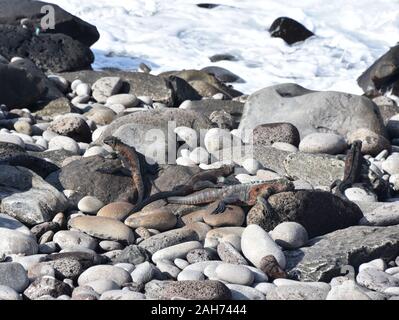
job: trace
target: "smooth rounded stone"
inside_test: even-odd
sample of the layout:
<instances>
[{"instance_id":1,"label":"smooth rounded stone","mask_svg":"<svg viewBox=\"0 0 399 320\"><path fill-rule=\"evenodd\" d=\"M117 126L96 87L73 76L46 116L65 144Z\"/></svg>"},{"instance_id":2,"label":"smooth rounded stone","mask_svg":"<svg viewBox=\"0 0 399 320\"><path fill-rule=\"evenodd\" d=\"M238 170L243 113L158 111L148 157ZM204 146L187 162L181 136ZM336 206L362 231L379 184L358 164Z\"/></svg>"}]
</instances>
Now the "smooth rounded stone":
<instances>
[{"instance_id":1,"label":"smooth rounded stone","mask_svg":"<svg viewBox=\"0 0 399 320\"><path fill-rule=\"evenodd\" d=\"M214 260L212 261L202 261L191 264L185 268L184 267L184 271L196 271L200 272L205 273L205 271L208 267L214 270L215 270L217 266L224 263L223 261Z\"/></svg>"},{"instance_id":2,"label":"smooth rounded stone","mask_svg":"<svg viewBox=\"0 0 399 320\"><path fill-rule=\"evenodd\" d=\"M142 227L149 229L154 229L158 230L162 232L165 231L170 230L176 226L177 220L176 216L172 212L169 208L161 208L157 209L135 213L130 216L125 220L125 224L131 228L136 229Z\"/></svg>"},{"instance_id":3,"label":"smooth rounded stone","mask_svg":"<svg viewBox=\"0 0 399 320\"><path fill-rule=\"evenodd\" d=\"M92 86L93 96L96 101L100 103L105 103L109 97L113 96L119 93L122 87L123 83L121 78L119 77L105 77L98 79Z\"/></svg>"},{"instance_id":4,"label":"smooth rounded stone","mask_svg":"<svg viewBox=\"0 0 399 320\"><path fill-rule=\"evenodd\" d=\"M109 290L111 291L104 292L101 296L99 300L145 300L146 298L144 294L137 292L128 291L122 290Z\"/></svg>"},{"instance_id":5,"label":"smooth rounded stone","mask_svg":"<svg viewBox=\"0 0 399 320\"><path fill-rule=\"evenodd\" d=\"M37 143L35 144L47 150L48 148L48 142L43 138L38 138L35 143Z\"/></svg>"},{"instance_id":6,"label":"smooth rounded stone","mask_svg":"<svg viewBox=\"0 0 399 320\"><path fill-rule=\"evenodd\" d=\"M203 281L192 281L188 280L184 281L162 281L154 280L146 284L145 289L145 294L147 299L168 300L178 299L201 300L231 300L231 295L230 290L222 283L218 281L211 281L207 280Z\"/></svg>"},{"instance_id":7,"label":"smooth rounded stone","mask_svg":"<svg viewBox=\"0 0 399 320\"><path fill-rule=\"evenodd\" d=\"M78 231L67 230L59 231L54 235L53 240L62 249L73 248L77 246L84 248L95 250L98 244L98 241L85 233Z\"/></svg>"},{"instance_id":8,"label":"smooth rounded stone","mask_svg":"<svg viewBox=\"0 0 399 320\"><path fill-rule=\"evenodd\" d=\"M19 137L16 135L11 134L7 133L0 133L0 142L3 143L8 143L17 145L21 147L21 148L25 148L25 144L23 140Z\"/></svg>"},{"instance_id":9,"label":"smooth rounded stone","mask_svg":"<svg viewBox=\"0 0 399 320\"><path fill-rule=\"evenodd\" d=\"M399 174L394 174L389 176L389 183L390 183L393 190L395 191L399 191Z\"/></svg>"},{"instance_id":10,"label":"smooth rounded stone","mask_svg":"<svg viewBox=\"0 0 399 320\"><path fill-rule=\"evenodd\" d=\"M214 252L209 249L205 248L206 249L201 249L202 245L200 246L196 246L199 248L195 248L187 252L186 257L187 261L191 264L195 264L199 262L209 261L214 260L216 260L216 256Z\"/></svg>"},{"instance_id":11,"label":"smooth rounded stone","mask_svg":"<svg viewBox=\"0 0 399 320\"><path fill-rule=\"evenodd\" d=\"M245 220L245 214L242 208L237 206L227 206L226 210L222 213L215 215L210 214L215 209L212 205L209 210L209 214L205 214L203 218L205 223L213 227L226 227L235 226L239 227L242 226Z\"/></svg>"},{"instance_id":12,"label":"smooth rounded stone","mask_svg":"<svg viewBox=\"0 0 399 320\"><path fill-rule=\"evenodd\" d=\"M154 265L149 262L143 262L143 263L136 265L136 267L131 274L132 279L134 283L144 284L151 281L155 276L156 274L156 268Z\"/></svg>"},{"instance_id":13,"label":"smooth rounded stone","mask_svg":"<svg viewBox=\"0 0 399 320\"><path fill-rule=\"evenodd\" d=\"M93 266L89 268L80 275L78 279L78 285L82 286L94 281L99 280L110 280L114 282L121 287L124 284L132 281L130 274L125 270L121 268L110 265L96 265L98 266Z\"/></svg>"},{"instance_id":14,"label":"smooth rounded stone","mask_svg":"<svg viewBox=\"0 0 399 320\"><path fill-rule=\"evenodd\" d=\"M121 250L111 250L113 251L109 251L101 254L102 257L104 257L104 261L112 261L123 251Z\"/></svg>"},{"instance_id":15,"label":"smooth rounded stone","mask_svg":"<svg viewBox=\"0 0 399 320\"><path fill-rule=\"evenodd\" d=\"M399 287L391 287L386 289L385 288L384 293L388 295L399 296Z\"/></svg>"},{"instance_id":16,"label":"smooth rounded stone","mask_svg":"<svg viewBox=\"0 0 399 320\"><path fill-rule=\"evenodd\" d=\"M260 292L266 296L273 290L276 288L276 287L277 286L272 283L264 282L256 283L256 281L253 285L253 288Z\"/></svg>"},{"instance_id":17,"label":"smooth rounded stone","mask_svg":"<svg viewBox=\"0 0 399 320\"><path fill-rule=\"evenodd\" d=\"M114 202L109 204L108 204L100 209L97 213L97 216L109 218L121 221L124 221L129 215L131 211L134 207L134 205L128 202Z\"/></svg>"},{"instance_id":18,"label":"smooth rounded stone","mask_svg":"<svg viewBox=\"0 0 399 320\"><path fill-rule=\"evenodd\" d=\"M272 145L273 148L283 151L290 152L294 153L299 151L299 149L295 146L291 144L283 142L274 142Z\"/></svg>"},{"instance_id":19,"label":"smooth rounded stone","mask_svg":"<svg viewBox=\"0 0 399 320\"><path fill-rule=\"evenodd\" d=\"M51 242L55 233L53 232L55 231L50 230L46 232L40 237L39 242L40 245L43 244Z\"/></svg>"},{"instance_id":20,"label":"smooth rounded stone","mask_svg":"<svg viewBox=\"0 0 399 320\"><path fill-rule=\"evenodd\" d=\"M59 249L58 245L54 242L47 242L49 243L40 244L39 247L38 252L42 254L50 254L58 251Z\"/></svg>"},{"instance_id":21,"label":"smooth rounded stone","mask_svg":"<svg viewBox=\"0 0 399 320\"><path fill-rule=\"evenodd\" d=\"M180 272L177 278L178 281L186 281L190 280L195 281L201 281L205 280L205 277L203 273L198 271L190 270L184 270Z\"/></svg>"},{"instance_id":22,"label":"smooth rounded stone","mask_svg":"<svg viewBox=\"0 0 399 320\"><path fill-rule=\"evenodd\" d=\"M103 206L104 208L104 203L95 197L91 196L86 196L81 199L78 203L78 208L81 212L91 214L96 214Z\"/></svg>"},{"instance_id":23,"label":"smooth rounded stone","mask_svg":"<svg viewBox=\"0 0 399 320\"><path fill-rule=\"evenodd\" d=\"M189 158L190 160L196 164L202 164L200 163L207 164L209 163L209 158L210 156L208 152L205 148L201 147L197 147L190 153Z\"/></svg>"},{"instance_id":24,"label":"smooth rounded stone","mask_svg":"<svg viewBox=\"0 0 399 320\"><path fill-rule=\"evenodd\" d=\"M77 85L74 91L79 96L90 96L91 94L91 89L89 85L85 83L81 83Z\"/></svg>"},{"instance_id":25,"label":"smooth rounded stone","mask_svg":"<svg viewBox=\"0 0 399 320\"><path fill-rule=\"evenodd\" d=\"M121 222L114 219L96 216L82 216L71 219L68 223L71 227L90 235L97 238L105 240L124 241L130 244L134 243L134 235L132 230L127 226Z\"/></svg>"},{"instance_id":26,"label":"smooth rounded stone","mask_svg":"<svg viewBox=\"0 0 399 320\"><path fill-rule=\"evenodd\" d=\"M194 149L198 147L199 143L199 139L197 131L191 128L187 127L178 127L174 129L174 131L179 138L183 141L192 149Z\"/></svg>"},{"instance_id":27,"label":"smooth rounded stone","mask_svg":"<svg viewBox=\"0 0 399 320\"><path fill-rule=\"evenodd\" d=\"M156 262L162 260L167 260L172 261L177 258L182 258L187 256L189 252L191 252L196 249L200 249L202 248L202 244L200 242L196 241L189 241L191 242L186 242L176 245L162 249L156 252L152 255L152 261Z\"/></svg>"},{"instance_id":28,"label":"smooth rounded stone","mask_svg":"<svg viewBox=\"0 0 399 320\"><path fill-rule=\"evenodd\" d=\"M173 279L177 279L178 276L181 271L182 270L177 267L171 262L167 260L157 260L156 265L157 263L157 267L159 270L163 275L167 275L167 277Z\"/></svg>"},{"instance_id":29,"label":"smooth rounded stone","mask_svg":"<svg viewBox=\"0 0 399 320\"><path fill-rule=\"evenodd\" d=\"M364 216L359 222L360 225L377 226L388 226L395 225L399 224L399 206L395 203L385 203L380 206L369 212L365 212Z\"/></svg>"},{"instance_id":30,"label":"smooth rounded stone","mask_svg":"<svg viewBox=\"0 0 399 320\"><path fill-rule=\"evenodd\" d=\"M254 279L253 273L246 267L232 264L220 264L215 268L215 273L218 279L234 284L237 284L249 286L253 283Z\"/></svg>"},{"instance_id":31,"label":"smooth rounded stone","mask_svg":"<svg viewBox=\"0 0 399 320\"><path fill-rule=\"evenodd\" d=\"M19 293L23 292L29 285L29 281L26 270L24 268L21 264L14 262L2 262L0 265L0 286L5 286L9 287L13 289Z\"/></svg>"},{"instance_id":32,"label":"smooth rounded stone","mask_svg":"<svg viewBox=\"0 0 399 320\"><path fill-rule=\"evenodd\" d=\"M53 277L49 276L44 276L37 279L29 285L29 287L24 291L24 295L31 300L36 300L43 296L47 295L56 298L62 295L66 295L70 296L72 293L71 287L63 282L58 280Z\"/></svg>"},{"instance_id":33,"label":"smooth rounded stone","mask_svg":"<svg viewBox=\"0 0 399 320\"><path fill-rule=\"evenodd\" d=\"M116 283L114 281L106 279L100 279L85 284L85 286L91 287L95 292L101 295L102 294L107 291L114 290L119 290L120 288L120 286Z\"/></svg>"},{"instance_id":34,"label":"smooth rounded stone","mask_svg":"<svg viewBox=\"0 0 399 320\"><path fill-rule=\"evenodd\" d=\"M14 128L18 133L22 133L28 135L32 135L32 127L30 123L26 121L21 120L14 122Z\"/></svg>"},{"instance_id":35,"label":"smooth rounded stone","mask_svg":"<svg viewBox=\"0 0 399 320\"><path fill-rule=\"evenodd\" d=\"M105 125L100 127L99 127L95 130L93 131L92 136L92 141L94 141L98 140L103 133L107 128L109 126Z\"/></svg>"},{"instance_id":36,"label":"smooth rounded stone","mask_svg":"<svg viewBox=\"0 0 399 320\"><path fill-rule=\"evenodd\" d=\"M187 260L179 258L176 258L173 262L176 266L182 270L191 264L187 261Z\"/></svg>"},{"instance_id":37,"label":"smooth rounded stone","mask_svg":"<svg viewBox=\"0 0 399 320\"><path fill-rule=\"evenodd\" d=\"M125 247L120 243L115 241L104 240L99 243L99 247L103 250L106 251L121 250Z\"/></svg>"},{"instance_id":38,"label":"smooth rounded stone","mask_svg":"<svg viewBox=\"0 0 399 320\"><path fill-rule=\"evenodd\" d=\"M347 144L343 136L331 133L312 133L312 134L305 136L302 140L299 145L299 151L309 153L322 153L334 155L343 153L347 148Z\"/></svg>"},{"instance_id":39,"label":"smooth rounded stone","mask_svg":"<svg viewBox=\"0 0 399 320\"><path fill-rule=\"evenodd\" d=\"M349 188L345 190L345 195L350 201L355 202L359 201L366 202L377 202L378 200L377 196L373 193L364 189L356 187L352 187L354 188Z\"/></svg>"},{"instance_id":40,"label":"smooth rounded stone","mask_svg":"<svg viewBox=\"0 0 399 320\"><path fill-rule=\"evenodd\" d=\"M391 275L395 275L399 273L399 267L392 267L387 269L386 268L385 272Z\"/></svg>"},{"instance_id":41,"label":"smooth rounded stone","mask_svg":"<svg viewBox=\"0 0 399 320\"><path fill-rule=\"evenodd\" d=\"M113 265L116 267L118 267L123 269L130 273L135 269L135 266L133 264L129 263L117 263Z\"/></svg>"},{"instance_id":42,"label":"smooth rounded stone","mask_svg":"<svg viewBox=\"0 0 399 320\"><path fill-rule=\"evenodd\" d=\"M106 106L109 107L115 114L119 115L117 114L122 114L124 113L126 109L125 106L124 106L120 104L113 104L115 105Z\"/></svg>"},{"instance_id":43,"label":"smooth rounded stone","mask_svg":"<svg viewBox=\"0 0 399 320\"><path fill-rule=\"evenodd\" d=\"M69 137L73 139L77 142L91 142L91 132L90 128L84 119L81 118L72 114L68 115L62 116L53 121L47 129L47 130L51 131L60 135Z\"/></svg>"},{"instance_id":44,"label":"smooth rounded stone","mask_svg":"<svg viewBox=\"0 0 399 320\"><path fill-rule=\"evenodd\" d=\"M232 297L232 300L265 300L265 296L259 291L251 287L237 284L226 284L226 286L230 289Z\"/></svg>"},{"instance_id":45,"label":"smooth rounded stone","mask_svg":"<svg viewBox=\"0 0 399 320\"><path fill-rule=\"evenodd\" d=\"M368 129L361 128L348 134L348 143L352 143L356 140L362 141L362 153L367 154L373 156L377 156L381 151L385 150L391 150L391 146L390 141L383 136L376 133Z\"/></svg>"},{"instance_id":46,"label":"smooth rounded stone","mask_svg":"<svg viewBox=\"0 0 399 320\"><path fill-rule=\"evenodd\" d=\"M86 117L96 125L107 125L111 123L114 120L116 116L115 112L111 109L107 107L105 107L101 105L102 106L96 106L92 107L89 111L84 114Z\"/></svg>"},{"instance_id":47,"label":"smooth rounded stone","mask_svg":"<svg viewBox=\"0 0 399 320\"><path fill-rule=\"evenodd\" d=\"M382 162L382 169L390 175L399 174L399 153L393 153L392 155L388 157L385 161Z\"/></svg>"},{"instance_id":48,"label":"smooth rounded stone","mask_svg":"<svg viewBox=\"0 0 399 320\"><path fill-rule=\"evenodd\" d=\"M328 292L331 288L331 287L328 283L322 282L317 282L313 281L305 282L288 279L279 278L281 279L276 279L272 282L278 287L287 286L308 286L320 289Z\"/></svg>"},{"instance_id":49,"label":"smooth rounded stone","mask_svg":"<svg viewBox=\"0 0 399 320\"><path fill-rule=\"evenodd\" d=\"M221 260L227 263L238 265L248 265L248 263L246 260L234 246L228 242L222 242L218 245L217 250L217 252Z\"/></svg>"},{"instance_id":50,"label":"smooth rounded stone","mask_svg":"<svg viewBox=\"0 0 399 320\"><path fill-rule=\"evenodd\" d=\"M123 105L127 108L130 108L138 106L139 102L139 101L135 95L131 94L118 94L110 97L106 99L106 105L110 105L119 104Z\"/></svg>"},{"instance_id":51,"label":"smooth rounded stone","mask_svg":"<svg viewBox=\"0 0 399 320\"><path fill-rule=\"evenodd\" d=\"M286 263L286 259L283 252L266 231L263 230L260 226L256 225L248 225L245 229L242 235L241 241L241 245L242 251L245 257L254 265L260 269L262 257L269 255L273 255L277 260L281 268L285 269Z\"/></svg>"},{"instance_id":52,"label":"smooth rounded stone","mask_svg":"<svg viewBox=\"0 0 399 320\"><path fill-rule=\"evenodd\" d=\"M303 247L307 243L309 239L308 234L305 228L301 224L294 222L284 222L275 227L271 235L275 242L280 246L285 249L295 249Z\"/></svg>"},{"instance_id":53,"label":"smooth rounded stone","mask_svg":"<svg viewBox=\"0 0 399 320\"><path fill-rule=\"evenodd\" d=\"M196 232L190 229L186 228L175 229L157 234L143 241L139 245L140 247L147 250L150 254L154 254L156 252L164 248L172 246L183 242L194 241L198 241L198 236Z\"/></svg>"},{"instance_id":54,"label":"smooth rounded stone","mask_svg":"<svg viewBox=\"0 0 399 320\"><path fill-rule=\"evenodd\" d=\"M262 165L256 160L251 158L247 158L249 159L244 160L242 164L243 167L249 174L254 175L256 174L258 170L262 169Z\"/></svg>"},{"instance_id":55,"label":"smooth rounded stone","mask_svg":"<svg viewBox=\"0 0 399 320\"><path fill-rule=\"evenodd\" d=\"M83 157L88 157L97 156L106 156L110 153L102 147L98 146L95 146L88 149L84 152Z\"/></svg>"},{"instance_id":56,"label":"smooth rounded stone","mask_svg":"<svg viewBox=\"0 0 399 320\"><path fill-rule=\"evenodd\" d=\"M54 150L58 150L63 149L70 152L74 154L79 154L79 146L77 142L71 138L64 136L54 136L49 142L49 149Z\"/></svg>"},{"instance_id":57,"label":"smooth rounded stone","mask_svg":"<svg viewBox=\"0 0 399 320\"><path fill-rule=\"evenodd\" d=\"M38 251L38 245L34 237L25 233L6 228L0 227L0 256L5 255L17 254L26 255L35 255Z\"/></svg>"},{"instance_id":58,"label":"smooth rounded stone","mask_svg":"<svg viewBox=\"0 0 399 320\"><path fill-rule=\"evenodd\" d=\"M54 132L49 130L45 130L42 135L43 139L44 139L49 142L52 141L50 140L56 137L59 136L58 134Z\"/></svg>"},{"instance_id":59,"label":"smooth rounded stone","mask_svg":"<svg viewBox=\"0 0 399 320\"><path fill-rule=\"evenodd\" d=\"M79 79L77 79L71 82L71 87L72 91L76 91L76 89L78 86L79 85L83 83L83 81Z\"/></svg>"},{"instance_id":60,"label":"smooth rounded stone","mask_svg":"<svg viewBox=\"0 0 399 320\"><path fill-rule=\"evenodd\" d=\"M326 300L371 300L369 296L365 294L361 287L358 286L355 282L351 280L347 280L341 284L332 287L326 298Z\"/></svg>"},{"instance_id":61,"label":"smooth rounded stone","mask_svg":"<svg viewBox=\"0 0 399 320\"><path fill-rule=\"evenodd\" d=\"M232 137L229 131L225 129L213 128L212 127L205 135L204 140L204 144L206 148L209 153L214 153L220 150L226 149L227 148L231 146L232 138Z\"/></svg>"},{"instance_id":62,"label":"smooth rounded stone","mask_svg":"<svg viewBox=\"0 0 399 320\"><path fill-rule=\"evenodd\" d=\"M388 274L380 270L372 268L366 268L357 275L356 279L358 283L362 286L375 291L382 293L384 293L384 290L390 287L399 287L399 278Z\"/></svg>"},{"instance_id":63,"label":"smooth rounded stone","mask_svg":"<svg viewBox=\"0 0 399 320\"><path fill-rule=\"evenodd\" d=\"M237 251L242 252L241 245L241 236L239 236L235 234L231 234L226 236L221 239L221 243L228 243L232 245Z\"/></svg>"},{"instance_id":64,"label":"smooth rounded stone","mask_svg":"<svg viewBox=\"0 0 399 320\"><path fill-rule=\"evenodd\" d=\"M187 158L181 157L180 157L176 159L176 164L180 166L189 167L196 167L196 163L191 160Z\"/></svg>"},{"instance_id":65,"label":"smooth rounded stone","mask_svg":"<svg viewBox=\"0 0 399 320\"><path fill-rule=\"evenodd\" d=\"M200 241L204 241L208 232L212 229L209 225L202 222L193 222L192 223L188 223L185 227L189 229L194 231L197 234L199 242Z\"/></svg>"},{"instance_id":66,"label":"smooth rounded stone","mask_svg":"<svg viewBox=\"0 0 399 320\"><path fill-rule=\"evenodd\" d=\"M17 291L10 287L2 285L0 285L0 301L9 301L22 300L22 297Z\"/></svg>"},{"instance_id":67,"label":"smooth rounded stone","mask_svg":"<svg viewBox=\"0 0 399 320\"><path fill-rule=\"evenodd\" d=\"M386 271L384 270L388 267L383 259L376 259L369 262L361 264L359 267L359 272L361 272L365 270L370 268L375 269L382 271Z\"/></svg>"}]
</instances>

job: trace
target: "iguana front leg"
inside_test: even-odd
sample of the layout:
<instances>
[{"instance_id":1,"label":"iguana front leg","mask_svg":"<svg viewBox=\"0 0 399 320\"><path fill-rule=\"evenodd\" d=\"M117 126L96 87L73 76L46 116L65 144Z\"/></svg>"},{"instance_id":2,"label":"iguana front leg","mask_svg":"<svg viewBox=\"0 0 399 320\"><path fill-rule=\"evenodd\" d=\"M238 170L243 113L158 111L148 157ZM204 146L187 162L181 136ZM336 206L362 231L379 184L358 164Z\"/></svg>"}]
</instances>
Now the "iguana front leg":
<instances>
[{"instance_id":1,"label":"iguana front leg","mask_svg":"<svg viewBox=\"0 0 399 320\"><path fill-rule=\"evenodd\" d=\"M226 211L228 205L234 204L239 202L240 200L238 196L230 195L232 196L228 196L223 199L219 201L217 207L209 214L214 215L215 215L223 213Z\"/></svg>"}]
</instances>

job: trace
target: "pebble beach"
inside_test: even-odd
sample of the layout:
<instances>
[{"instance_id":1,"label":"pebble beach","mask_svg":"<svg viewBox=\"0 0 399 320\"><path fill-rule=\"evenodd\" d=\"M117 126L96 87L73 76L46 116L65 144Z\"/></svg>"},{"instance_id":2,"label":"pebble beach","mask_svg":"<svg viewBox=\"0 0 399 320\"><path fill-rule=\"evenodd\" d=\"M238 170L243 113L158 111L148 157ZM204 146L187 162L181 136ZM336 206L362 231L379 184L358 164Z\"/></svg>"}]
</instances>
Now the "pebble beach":
<instances>
[{"instance_id":1,"label":"pebble beach","mask_svg":"<svg viewBox=\"0 0 399 320\"><path fill-rule=\"evenodd\" d=\"M163 29L170 38L143 28L143 19L158 28L172 9L155 1L103 4L109 15L126 17L125 34L110 23L100 23L105 14L99 7L77 7L74 1L0 0L0 300L399 300L399 45L387 36L377 41L371 31L369 41L348 33L360 24L334 21L337 33L327 33L329 27L319 21L311 0L281 16L277 3L266 14L262 5L230 1L207 3L179 0L176 21ZM381 19L369 23L398 35L390 3L381 1ZM230 30L218 42L210 36L205 22L213 19ZM243 38L240 48L229 36L235 29L228 16L237 15L237 35ZM259 46L243 49L251 38L264 37L269 49ZM142 44L157 38L166 42L159 52ZM183 27L191 10L206 20ZM44 17L54 18L54 28L44 28ZM198 50L206 39L215 45ZM331 36L343 40L330 47ZM43 5L53 8L43 14ZM179 33L179 42L170 36ZM174 44L178 54L170 54ZM330 64L320 57L331 57ZM244 31L253 30L246 39ZM325 19L324 9L318 17Z\"/></svg>"}]
</instances>

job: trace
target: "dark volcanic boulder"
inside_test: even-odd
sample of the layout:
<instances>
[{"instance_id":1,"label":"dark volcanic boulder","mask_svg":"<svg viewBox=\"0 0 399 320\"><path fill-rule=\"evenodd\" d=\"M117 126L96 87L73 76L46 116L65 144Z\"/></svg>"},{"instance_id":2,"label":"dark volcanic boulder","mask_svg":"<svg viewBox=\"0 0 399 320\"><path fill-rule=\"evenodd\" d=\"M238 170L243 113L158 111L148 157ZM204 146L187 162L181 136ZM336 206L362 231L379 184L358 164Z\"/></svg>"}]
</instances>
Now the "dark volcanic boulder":
<instances>
[{"instance_id":1,"label":"dark volcanic boulder","mask_svg":"<svg viewBox=\"0 0 399 320\"><path fill-rule=\"evenodd\" d=\"M88 47L80 42L64 34L41 34L37 36L29 30L19 26L5 25L0 25L0 54L9 60L16 56L27 58L33 62L44 71L61 72L88 69L94 61L94 55Z\"/></svg>"},{"instance_id":2,"label":"dark volcanic boulder","mask_svg":"<svg viewBox=\"0 0 399 320\"><path fill-rule=\"evenodd\" d=\"M371 96L378 95L379 93L383 94L388 91L394 86L399 88L399 45L393 47L376 61L358 78L357 82L364 92Z\"/></svg>"},{"instance_id":3,"label":"dark volcanic boulder","mask_svg":"<svg viewBox=\"0 0 399 320\"><path fill-rule=\"evenodd\" d=\"M313 239L308 243L308 247L297 250L285 252L287 259L287 269L292 277L300 279L302 281L320 281L329 282L332 278L347 273L340 268L349 265L357 269L361 264L372 260L381 258L389 262L399 255L399 226L383 227L375 227L355 226L346 229L333 232L324 236Z\"/></svg>"},{"instance_id":4,"label":"dark volcanic boulder","mask_svg":"<svg viewBox=\"0 0 399 320\"><path fill-rule=\"evenodd\" d=\"M257 126L254 130L253 135L254 143L255 145L264 146L271 145L276 142L283 142L291 144L298 147L300 142L300 135L298 129L293 125L289 123L271 123Z\"/></svg>"},{"instance_id":5,"label":"dark volcanic boulder","mask_svg":"<svg viewBox=\"0 0 399 320\"><path fill-rule=\"evenodd\" d=\"M14 67L10 65L0 64L0 104L4 104L11 108L20 108L29 107L29 105L34 103L41 98L44 93L40 88L39 83L41 79L29 73L25 70Z\"/></svg>"},{"instance_id":6,"label":"dark volcanic boulder","mask_svg":"<svg viewBox=\"0 0 399 320\"><path fill-rule=\"evenodd\" d=\"M242 78L228 70L224 68L216 66L210 66L202 69L200 70L212 75L213 75L220 81L225 83L244 82L245 82Z\"/></svg>"},{"instance_id":7,"label":"dark volcanic boulder","mask_svg":"<svg viewBox=\"0 0 399 320\"><path fill-rule=\"evenodd\" d=\"M106 204L120 200L134 200L135 188L133 188L131 178L121 173L122 166L119 160L109 159L105 159L99 156L95 156L74 161L69 164L56 173L56 175L51 177L51 181L55 186L61 190L65 189L77 191L77 199L81 198L87 195L94 196Z\"/></svg>"},{"instance_id":8,"label":"dark volcanic boulder","mask_svg":"<svg viewBox=\"0 0 399 320\"><path fill-rule=\"evenodd\" d=\"M281 38L287 42L288 44L292 44L298 42L303 41L314 35L314 33L310 31L304 26L298 22L290 18L286 17L278 17L272 24L269 30L272 37L276 37Z\"/></svg>"},{"instance_id":9,"label":"dark volcanic boulder","mask_svg":"<svg viewBox=\"0 0 399 320\"><path fill-rule=\"evenodd\" d=\"M273 209L273 213L262 215L258 213L253 215L249 214L247 220L247 224L258 224L267 231L271 231L279 224L283 222L297 222L304 226L308 233L310 238L319 236L341 229L356 225L363 215L359 207L352 202L346 201L328 192L301 190L302 191L280 193L270 197L269 202Z\"/></svg>"},{"instance_id":10,"label":"dark volcanic boulder","mask_svg":"<svg viewBox=\"0 0 399 320\"><path fill-rule=\"evenodd\" d=\"M61 33L67 35L76 40L89 47L95 43L100 37L96 27L67 12L55 4L38 1L26 0L0 0L0 24L7 24L19 26L22 18L27 18L33 21L35 25L39 25L42 18L45 14L41 14L41 8L46 5L50 5L54 8L55 14L55 30L50 29L45 32L52 33Z\"/></svg>"}]
</instances>

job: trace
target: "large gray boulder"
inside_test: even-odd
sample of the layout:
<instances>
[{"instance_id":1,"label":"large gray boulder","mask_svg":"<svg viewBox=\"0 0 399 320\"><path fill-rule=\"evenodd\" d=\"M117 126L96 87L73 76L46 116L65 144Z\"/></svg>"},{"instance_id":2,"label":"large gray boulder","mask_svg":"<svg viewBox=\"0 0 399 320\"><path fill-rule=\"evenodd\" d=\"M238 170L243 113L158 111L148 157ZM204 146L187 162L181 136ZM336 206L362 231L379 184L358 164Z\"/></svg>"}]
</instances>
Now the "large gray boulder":
<instances>
[{"instance_id":1,"label":"large gray boulder","mask_svg":"<svg viewBox=\"0 0 399 320\"><path fill-rule=\"evenodd\" d=\"M40 1L24 0L0 0L0 24L20 25L21 19L26 18L30 19L36 25L40 25L41 18L45 15L41 13L42 6L51 5L54 9L56 18L55 21L55 29L50 29L45 32L52 33L61 33L69 36L74 39L79 41L87 46L90 46L98 40L100 36L96 27L67 12L55 4Z\"/></svg>"},{"instance_id":2,"label":"large gray boulder","mask_svg":"<svg viewBox=\"0 0 399 320\"><path fill-rule=\"evenodd\" d=\"M0 165L0 189L1 211L30 226L49 221L59 212L64 211L67 207L67 200L64 195L32 171L22 167L16 167L5 165Z\"/></svg>"},{"instance_id":3,"label":"large gray boulder","mask_svg":"<svg viewBox=\"0 0 399 320\"><path fill-rule=\"evenodd\" d=\"M324 236L312 239L308 244L308 247L293 251L286 251L287 263L287 268L291 276L304 281L321 281L328 282L333 278L347 272L340 268L350 265L356 269L363 263L379 258L390 261L399 255L399 225L396 226L383 227L356 226L333 232Z\"/></svg>"},{"instance_id":4,"label":"large gray boulder","mask_svg":"<svg viewBox=\"0 0 399 320\"><path fill-rule=\"evenodd\" d=\"M291 123L297 127L302 138L309 134L316 132L328 132L340 134L345 136L351 131L361 128L367 128L377 133L385 136L386 134L382 118L377 107L372 101L365 97L344 93L328 91L322 92L312 91L295 84L281 84L265 88L252 94L245 105L242 120L239 129L251 131L259 125L268 123L285 122Z\"/></svg>"}]
</instances>

